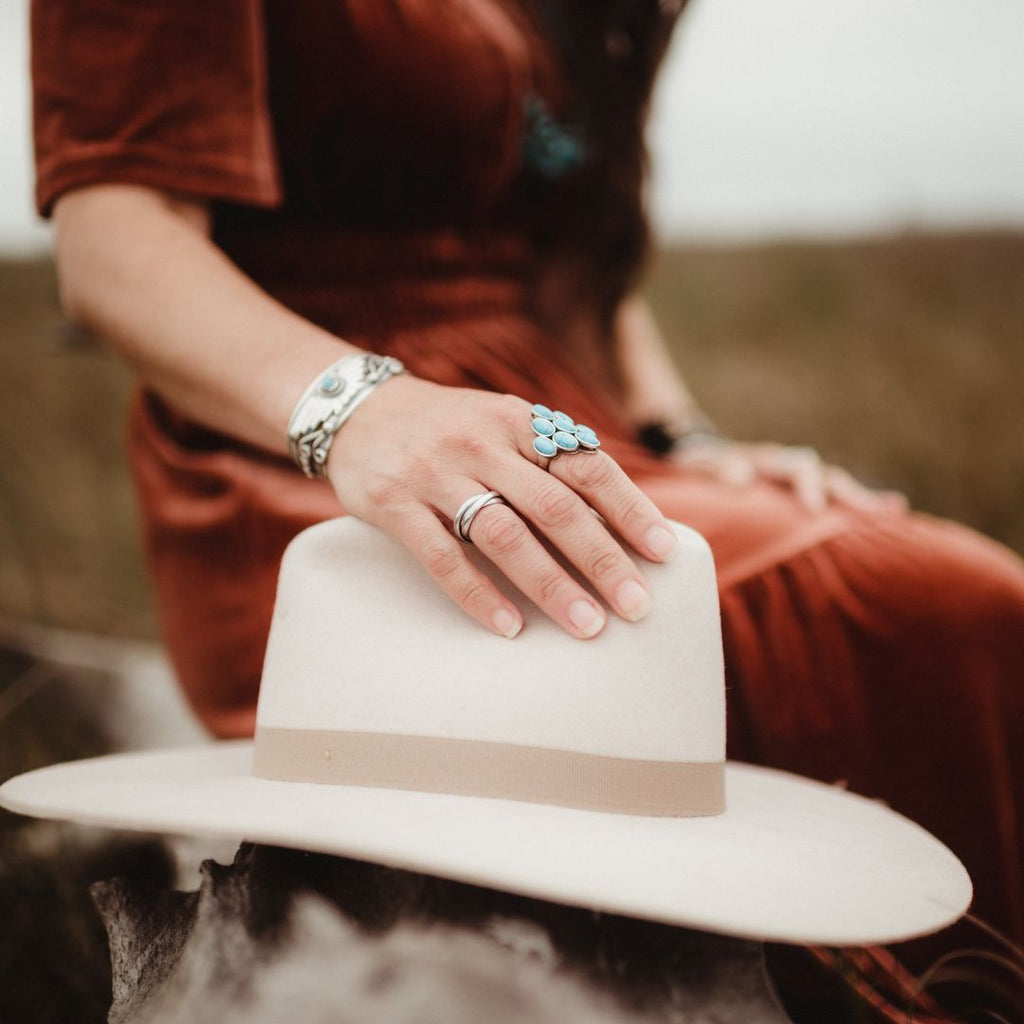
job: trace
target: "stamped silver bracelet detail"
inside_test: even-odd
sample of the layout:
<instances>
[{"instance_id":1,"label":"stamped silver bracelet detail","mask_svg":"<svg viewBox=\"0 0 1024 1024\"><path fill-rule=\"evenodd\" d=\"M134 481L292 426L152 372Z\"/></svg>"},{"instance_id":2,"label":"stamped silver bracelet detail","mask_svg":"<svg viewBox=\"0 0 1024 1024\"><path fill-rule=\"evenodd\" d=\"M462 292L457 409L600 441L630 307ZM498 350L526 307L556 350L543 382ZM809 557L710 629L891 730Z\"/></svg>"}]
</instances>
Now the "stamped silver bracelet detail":
<instances>
[{"instance_id":1,"label":"stamped silver bracelet detail","mask_svg":"<svg viewBox=\"0 0 1024 1024\"><path fill-rule=\"evenodd\" d=\"M392 377L404 372L404 365L396 358L369 353L358 353L341 358L319 373L300 398L290 418L288 428L289 453L293 460L308 478L326 479L326 462L335 434L362 402L381 384Z\"/></svg>"}]
</instances>

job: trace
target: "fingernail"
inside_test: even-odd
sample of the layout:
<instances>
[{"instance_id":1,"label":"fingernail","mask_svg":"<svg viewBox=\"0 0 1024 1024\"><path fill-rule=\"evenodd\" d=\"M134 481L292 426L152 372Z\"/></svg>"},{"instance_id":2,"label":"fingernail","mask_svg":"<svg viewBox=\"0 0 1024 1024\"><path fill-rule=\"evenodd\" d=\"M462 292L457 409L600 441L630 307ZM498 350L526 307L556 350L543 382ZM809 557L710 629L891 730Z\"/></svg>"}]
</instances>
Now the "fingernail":
<instances>
[{"instance_id":1,"label":"fingernail","mask_svg":"<svg viewBox=\"0 0 1024 1024\"><path fill-rule=\"evenodd\" d=\"M510 639L516 637L522 628L522 620L518 617L506 609L501 608L494 615L492 620L495 630L503 636Z\"/></svg>"},{"instance_id":2,"label":"fingernail","mask_svg":"<svg viewBox=\"0 0 1024 1024\"><path fill-rule=\"evenodd\" d=\"M641 584L634 580L628 580L619 585L616 593L617 602L621 613L627 620L635 622L644 617L650 610L652 602L651 596Z\"/></svg>"},{"instance_id":3,"label":"fingernail","mask_svg":"<svg viewBox=\"0 0 1024 1024\"><path fill-rule=\"evenodd\" d=\"M604 616L590 602L583 600L577 600L570 605L568 612L569 618L583 638L589 638L597 634L601 629L604 623Z\"/></svg>"},{"instance_id":4,"label":"fingernail","mask_svg":"<svg viewBox=\"0 0 1024 1024\"><path fill-rule=\"evenodd\" d=\"M649 528L645 540L650 551L661 561L667 561L673 556L676 546L676 539L673 533L668 529L660 525Z\"/></svg>"}]
</instances>

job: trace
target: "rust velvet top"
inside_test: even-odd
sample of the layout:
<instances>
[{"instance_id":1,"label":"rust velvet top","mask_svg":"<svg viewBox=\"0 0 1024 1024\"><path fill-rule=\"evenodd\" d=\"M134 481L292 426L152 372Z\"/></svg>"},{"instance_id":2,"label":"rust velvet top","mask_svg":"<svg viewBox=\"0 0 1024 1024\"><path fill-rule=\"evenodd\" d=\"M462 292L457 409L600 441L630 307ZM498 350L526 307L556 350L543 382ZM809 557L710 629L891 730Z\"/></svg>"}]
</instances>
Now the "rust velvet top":
<instances>
[{"instance_id":1,"label":"rust velvet top","mask_svg":"<svg viewBox=\"0 0 1024 1024\"><path fill-rule=\"evenodd\" d=\"M266 104L265 30L258 2L132 4L101 2L32 4L36 202L41 213L48 215L56 198L67 189L100 181L125 182L272 207L282 198Z\"/></svg>"},{"instance_id":2,"label":"rust velvet top","mask_svg":"<svg viewBox=\"0 0 1024 1024\"><path fill-rule=\"evenodd\" d=\"M582 166L560 176L542 173L524 156L531 96L567 125L579 114L548 30L525 3L496 0L32 0L37 203L44 215L68 188L127 181L211 202L214 240L250 276L287 306L355 344L401 357L412 372L445 384L491 388L558 405L600 431L609 451L667 513L704 533L713 548L719 575L727 669L730 756L798 771L886 800L946 840L966 863L977 885L977 912L1024 943L1024 688L1024 571L1015 556L964 528L915 514L864 515L834 505L816 514L767 481L739 490L643 452L621 410L584 243L586 225L609 212L592 170L615 154L591 152ZM131 413L129 449L168 648L195 712L218 735L250 733L280 553L298 529L343 511L327 484L306 480L288 463L189 422L153 394L140 393Z\"/></svg>"},{"instance_id":3,"label":"rust velvet top","mask_svg":"<svg viewBox=\"0 0 1024 1024\"><path fill-rule=\"evenodd\" d=\"M238 233L257 228L263 238L287 235L291 227L401 231L446 227L491 233L501 225L523 230L526 216L549 225L581 198L579 177L569 190L519 176L528 97L538 94L556 115L566 104L566 90L533 23L516 5L433 0L395 4L387 0L232 0L126 4L112 0L34 0L32 20L37 207L46 216L62 191L99 180L144 184L220 203L219 240L228 246Z\"/></svg>"}]
</instances>

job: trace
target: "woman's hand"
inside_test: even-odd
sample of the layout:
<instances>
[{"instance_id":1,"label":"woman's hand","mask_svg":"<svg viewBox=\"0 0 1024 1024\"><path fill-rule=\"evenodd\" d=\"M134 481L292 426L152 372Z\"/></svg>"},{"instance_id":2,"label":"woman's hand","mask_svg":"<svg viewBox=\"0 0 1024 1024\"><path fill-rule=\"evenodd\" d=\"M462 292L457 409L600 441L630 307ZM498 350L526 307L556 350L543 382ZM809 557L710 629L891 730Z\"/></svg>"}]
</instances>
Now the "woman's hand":
<instances>
[{"instance_id":1,"label":"woman's hand","mask_svg":"<svg viewBox=\"0 0 1024 1024\"><path fill-rule=\"evenodd\" d=\"M454 515L468 497L495 489L509 502L486 506L472 522L472 542L532 601L571 634L582 639L596 635L605 623L603 606L556 561L545 545L557 549L619 616L634 622L650 609L651 595L642 574L592 509L635 550L652 561L668 561L676 539L663 515L604 452L560 454L543 470L532 444L530 404L524 399L477 390L445 387L404 374L383 384L351 417L335 436L325 470L346 510L390 533L405 544L445 592L473 618L499 635L514 637L523 626L520 612L472 562L451 530Z\"/></svg>"},{"instance_id":2,"label":"woman's hand","mask_svg":"<svg viewBox=\"0 0 1024 1024\"><path fill-rule=\"evenodd\" d=\"M821 511L830 503L865 511L881 511L907 508L907 501L903 495L892 491L875 491L864 486L843 469L826 464L813 449L770 443L749 443L710 438L695 441L671 456L676 463L699 470L736 487L744 487L761 478L791 489L804 506L812 511Z\"/></svg>"}]
</instances>

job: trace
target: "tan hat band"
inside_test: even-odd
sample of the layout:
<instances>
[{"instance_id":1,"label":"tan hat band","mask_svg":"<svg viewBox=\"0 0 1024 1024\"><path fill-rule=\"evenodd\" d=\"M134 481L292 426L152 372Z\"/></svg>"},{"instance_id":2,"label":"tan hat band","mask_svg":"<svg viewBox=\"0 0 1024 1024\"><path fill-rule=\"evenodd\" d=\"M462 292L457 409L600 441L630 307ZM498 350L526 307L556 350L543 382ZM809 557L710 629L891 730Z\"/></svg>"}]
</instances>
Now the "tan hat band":
<instances>
[{"instance_id":1,"label":"tan hat band","mask_svg":"<svg viewBox=\"0 0 1024 1024\"><path fill-rule=\"evenodd\" d=\"M496 742L396 734L259 727L256 732L253 774L264 779L382 788L521 801L622 814L673 817L716 815L725 811L724 762L647 761Z\"/></svg>"}]
</instances>

